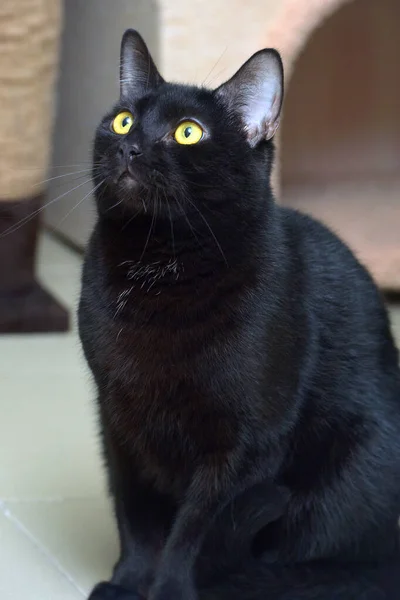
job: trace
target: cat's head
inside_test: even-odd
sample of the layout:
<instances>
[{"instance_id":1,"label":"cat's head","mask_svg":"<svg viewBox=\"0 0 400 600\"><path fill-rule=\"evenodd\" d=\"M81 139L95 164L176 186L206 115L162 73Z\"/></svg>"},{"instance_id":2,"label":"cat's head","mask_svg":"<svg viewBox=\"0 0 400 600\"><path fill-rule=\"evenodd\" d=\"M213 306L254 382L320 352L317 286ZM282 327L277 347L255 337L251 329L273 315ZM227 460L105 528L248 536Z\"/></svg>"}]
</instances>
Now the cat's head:
<instances>
[{"instance_id":1,"label":"cat's head","mask_svg":"<svg viewBox=\"0 0 400 600\"><path fill-rule=\"evenodd\" d=\"M145 211L161 216L167 213L177 215L204 207L221 211L237 206L263 185L268 186L272 159L271 140L278 126L283 94L283 71L280 56L275 50L265 49L254 54L231 79L214 90L168 83L161 77L141 36L133 30L128 30L122 38L120 76L120 98L117 104L103 119L97 131L94 149L94 181L98 188L97 199L101 214L105 211L116 214Z\"/></svg>"}]
</instances>

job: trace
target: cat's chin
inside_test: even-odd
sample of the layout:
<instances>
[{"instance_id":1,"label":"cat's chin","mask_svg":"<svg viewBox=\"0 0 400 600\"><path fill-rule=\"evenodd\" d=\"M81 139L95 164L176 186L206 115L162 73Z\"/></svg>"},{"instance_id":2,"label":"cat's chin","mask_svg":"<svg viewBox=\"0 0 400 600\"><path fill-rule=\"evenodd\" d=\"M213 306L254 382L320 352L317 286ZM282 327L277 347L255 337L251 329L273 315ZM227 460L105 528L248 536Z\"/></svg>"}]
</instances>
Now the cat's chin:
<instances>
[{"instance_id":1,"label":"cat's chin","mask_svg":"<svg viewBox=\"0 0 400 600\"><path fill-rule=\"evenodd\" d=\"M118 182L118 186L124 191L133 191L138 189L141 185L137 178L131 173L127 171L126 170L119 178Z\"/></svg>"},{"instance_id":2,"label":"cat's chin","mask_svg":"<svg viewBox=\"0 0 400 600\"><path fill-rule=\"evenodd\" d=\"M126 215L125 210L139 212L143 209L147 213L147 207L143 200L144 197L149 198L149 188L143 184L140 180L133 175L128 173L120 176L116 182L111 186L112 193L111 197L107 197L102 200L100 194L100 201L109 216L112 214L116 216L120 215L122 209L122 215Z\"/></svg>"}]
</instances>

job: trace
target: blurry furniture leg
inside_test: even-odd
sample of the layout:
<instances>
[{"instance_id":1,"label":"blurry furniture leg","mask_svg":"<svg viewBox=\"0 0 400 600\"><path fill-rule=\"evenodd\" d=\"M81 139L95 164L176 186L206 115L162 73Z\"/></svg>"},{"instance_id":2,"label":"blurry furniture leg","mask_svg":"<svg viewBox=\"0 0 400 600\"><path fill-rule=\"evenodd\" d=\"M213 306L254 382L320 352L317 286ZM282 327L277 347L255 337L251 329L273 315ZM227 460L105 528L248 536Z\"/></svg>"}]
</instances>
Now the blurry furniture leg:
<instances>
[{"instance_id":1,"label":"blurry furniture leg","mask_svg":"<svg viewBox=\"0 0 400 600\"><path fill-rule=\"evenodd\" d=\"M47 177L54 109L55 81L58 63L58 50L62 15L60 0L1 0L0 5L0 142L1 149L0 166L0 333L11 333L64 331L68 329L68 312L36 282L34 271L41 210L45 200L44 181Z\"/></svg>"},{"instance_id":2,"label":"blurry furniture leg","mask_svg":"<svg viewBox=\"0 0 400 600\"><path fill-rule=\"evenodd\" d=\"M39 220L38 210L42 203L42 195L38 197L0 203L0 333L20 333L62 331L68 330L68 313L56 300L37 283L34 276ZM28 220L26 224L19 226L24 219ZM9 228L15 228L12 232L8 234Z\"/></svg>"}]
</instances>

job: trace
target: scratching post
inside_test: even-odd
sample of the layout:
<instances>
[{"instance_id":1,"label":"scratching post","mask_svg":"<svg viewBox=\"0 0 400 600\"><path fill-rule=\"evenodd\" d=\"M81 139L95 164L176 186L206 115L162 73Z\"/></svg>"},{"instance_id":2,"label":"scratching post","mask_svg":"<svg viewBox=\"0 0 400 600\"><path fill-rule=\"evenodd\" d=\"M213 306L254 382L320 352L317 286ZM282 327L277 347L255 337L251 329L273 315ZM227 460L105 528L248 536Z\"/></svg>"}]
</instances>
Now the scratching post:
<instances>
[{"instance_id":1,"label":"scratching post","mask_svg":"<svg viewBox=\"0 0 400 600\"><path fill-rule=\"evenodd\" d=\"M41 209L44 203L46 174L49 160L51 131L54 111L54 87L58 62L58 48L61 20L61 2L57 0L2 0L0 7L0 141L1 148L0 167L0 333L65 331L68 327L68 314L35 280L35 260Z\"/></svg>"}]
</instances>

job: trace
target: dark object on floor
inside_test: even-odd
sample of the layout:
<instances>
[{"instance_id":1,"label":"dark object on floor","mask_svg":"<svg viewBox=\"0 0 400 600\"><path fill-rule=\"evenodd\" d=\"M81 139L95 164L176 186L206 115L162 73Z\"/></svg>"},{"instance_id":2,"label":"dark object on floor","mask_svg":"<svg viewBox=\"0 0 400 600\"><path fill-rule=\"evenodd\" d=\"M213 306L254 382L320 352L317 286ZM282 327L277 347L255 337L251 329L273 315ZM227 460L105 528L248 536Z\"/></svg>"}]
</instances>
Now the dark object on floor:
<instances>
[{"instance_id":1,"label":"dark object on floor","mask_svg":"<svg viewBox=\"0 0 400 600\"><path fill-rule=\"evenodd\" d=\"M141 597L137 595L130 591L125 590L121 587L105 582L101 582L103 583L98 584L91 594L90 599L93 600L141 600Z\"/></svg>"},{"instance_id":2,"label":"dark object on floor","mask_svg":"<svg viewBox=\"0 0 400 600\"><path fill-rule=\"evenodd\" d=\"M42 195L34 198L17 201L6 201L0 202L0 333L64 332L68 330L69 324L68 312L46 291L36 281L34 271L39 225L40 221L38 211L42 205Z\"/></svg>"}]
</instances>

